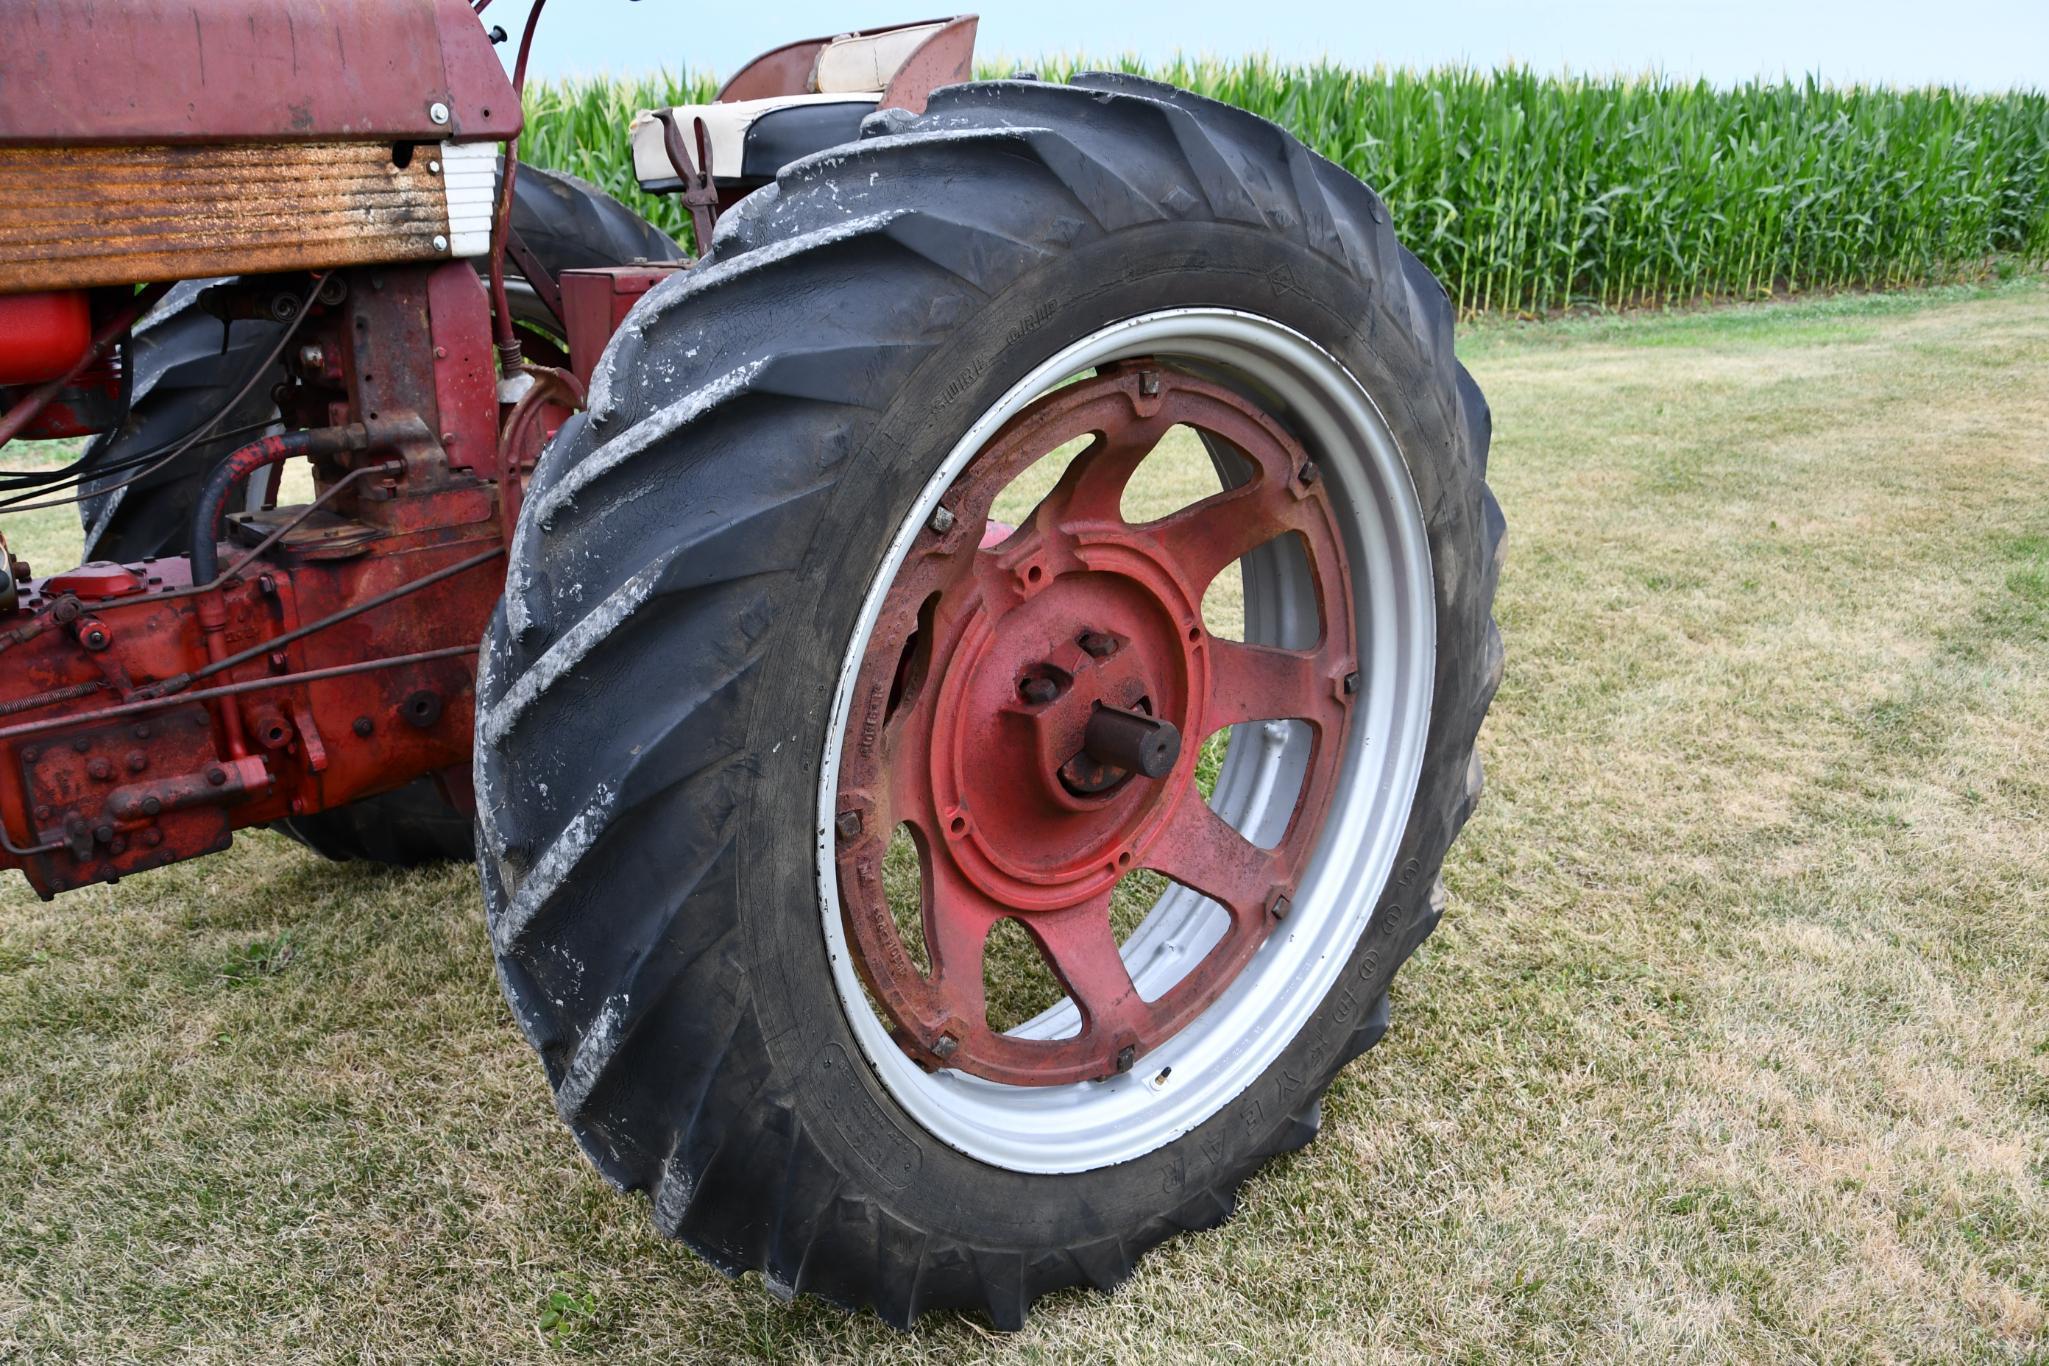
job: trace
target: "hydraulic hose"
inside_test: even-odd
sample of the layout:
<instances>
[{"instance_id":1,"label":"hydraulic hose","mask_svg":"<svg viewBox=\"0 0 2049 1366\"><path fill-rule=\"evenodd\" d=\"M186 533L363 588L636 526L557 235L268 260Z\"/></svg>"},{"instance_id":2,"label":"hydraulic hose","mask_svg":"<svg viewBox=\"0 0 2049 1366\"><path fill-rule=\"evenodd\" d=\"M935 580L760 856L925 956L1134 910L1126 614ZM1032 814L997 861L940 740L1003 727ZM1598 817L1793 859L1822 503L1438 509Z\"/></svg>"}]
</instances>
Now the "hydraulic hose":
<instances>
[{"instance_id":1,"label":"hydraulic hose","mask_svg":"<svg viewBox=\"0 0 2049 1366\"><path fill-rule=\"evenodd\" d=\"M375 445L391 445L409 430L411 425L386 422L294 431L266 436L234 451L213 468L202 487L194 511L190 555L191 581L196 585L210 584L219 572L218 542L222 518L232 489L256 471L298 456L318 457L366 450Z\"/></svg>"}]
</instances>

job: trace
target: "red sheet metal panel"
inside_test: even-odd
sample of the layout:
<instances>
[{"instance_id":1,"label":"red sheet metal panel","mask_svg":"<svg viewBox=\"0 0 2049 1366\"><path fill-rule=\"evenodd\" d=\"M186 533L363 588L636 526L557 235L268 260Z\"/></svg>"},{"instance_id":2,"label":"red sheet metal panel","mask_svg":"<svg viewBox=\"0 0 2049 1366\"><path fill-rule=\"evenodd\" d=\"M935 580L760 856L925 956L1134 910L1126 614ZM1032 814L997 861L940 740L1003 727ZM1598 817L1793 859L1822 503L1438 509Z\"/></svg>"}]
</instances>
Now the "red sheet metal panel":
<instances>
[{"instance_id":1,"label":"red sheet metal panel","mask_svg":"<svg viewBox=\"0 0 2049 1366\"><path fill-rule=\"evenodd\" d=\"M522 116L507 77L478 20L463 0L8 0L5 44L0 46L0 145L236 142L290 139L501 140L517 134Z\"/></svg>"}]
</instances>

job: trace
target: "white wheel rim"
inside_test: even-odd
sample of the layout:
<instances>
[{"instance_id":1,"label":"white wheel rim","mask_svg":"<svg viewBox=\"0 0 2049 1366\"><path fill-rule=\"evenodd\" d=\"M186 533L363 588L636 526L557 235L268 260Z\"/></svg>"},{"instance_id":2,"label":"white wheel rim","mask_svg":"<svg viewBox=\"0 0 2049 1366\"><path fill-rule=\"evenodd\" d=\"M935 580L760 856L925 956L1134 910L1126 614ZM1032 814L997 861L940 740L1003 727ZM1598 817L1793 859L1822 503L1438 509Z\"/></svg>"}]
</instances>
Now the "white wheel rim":
<instances>
[{"instance_id":1,"label":"white wheel rim","mask_svg":"<svg viewBox=\"0 0 2049 1366\"><path fill-rule=\"evenodd\" d=\"M816 875L824 935L842 1011L883 1087L924 1129L969 1156L1002 1168L1033 1173L1077 1172L1115 1165L1157 1150L1216 1114L1268 1070L1336 984L1368 924L1395 860L1421 770L1435 669L1434 589L1425 523L1408 469L1381 412L1355 377L1321 346L1270 318L1220 307L1151 312L1104 328L1045 359L961 436L901 523L868 591L840 667L825 741L815 817ZM1247 391L1287 420L1324 472L1351 565L1361 683L1328 814L1289 914L1215 1003L1125 1075L1069 1085L1019 1088L952 1071L927 1073L900 1050L866 1000L842 922L834 860L839 761L857 676L890 585L943 493L1001 424L1057 383L1080 371L1137 355L1186 364L1206 378ZM1288 775L1304 761L1297 726L1261 721L1236 731L1210 804L1243 831L1294 802ZM1212 908L1193 892L1173 885L1124 944L1125 962L1142 989L1176 980L1208 947L1202 927ZM1264 569L1247 557L1245 607L1248 640L1284 630L1304 601L1278 559ZM1074 1025L1074 1006L1065 1001L1010 1033L1055 1038Z\"/></svg>"}]
</instances>

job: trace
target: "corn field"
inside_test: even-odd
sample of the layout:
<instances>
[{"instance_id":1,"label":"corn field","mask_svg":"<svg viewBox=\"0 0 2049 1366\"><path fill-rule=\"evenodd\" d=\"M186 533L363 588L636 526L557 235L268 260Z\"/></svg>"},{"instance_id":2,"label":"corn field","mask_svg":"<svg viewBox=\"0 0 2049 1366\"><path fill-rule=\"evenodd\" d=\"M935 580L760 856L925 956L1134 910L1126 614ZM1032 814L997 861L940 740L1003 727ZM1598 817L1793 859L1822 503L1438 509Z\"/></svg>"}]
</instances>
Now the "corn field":
<instances>
[{"instance_id":1,"label":"corn field","mask_svg":"<svg viewBox=\"0 0 2049 1366\"><path fill-rule=\"evenodd\" d=\"M1650 78L1545 76L1522 69L1417 71L1286 65L1255 57L1241 61L1185 60L1149 69L1119 64L1272 118L1381 192L1403 240L1444 283L1464 313L1532 314L1938 281L2049 258L2049 97L2037 90L1980 96L1949 89L1839 88L1814 81L1754 83L1729 89ZM532 87L523 157L585 177L626 200L682 239L688 230L680 199L641 195L632 178L624 130L639 108L709 99L717 82L695 75L622 81L574 81ZM1045 79L1061 79L1083 65L1067 59L1040 68Z\"/></svg>"}]
</instances>

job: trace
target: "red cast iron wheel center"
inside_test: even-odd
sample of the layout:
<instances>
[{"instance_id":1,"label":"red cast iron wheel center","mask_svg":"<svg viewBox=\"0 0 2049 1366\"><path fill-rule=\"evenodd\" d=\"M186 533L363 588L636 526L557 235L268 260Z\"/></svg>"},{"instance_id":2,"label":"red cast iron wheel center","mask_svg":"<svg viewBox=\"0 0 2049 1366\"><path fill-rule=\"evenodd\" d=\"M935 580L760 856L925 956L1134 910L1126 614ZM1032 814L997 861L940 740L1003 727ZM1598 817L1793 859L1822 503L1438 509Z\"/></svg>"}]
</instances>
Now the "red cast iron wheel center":
<instances>
[{"instance_id":1,"label":"red cast iron wheel center","mask_svg":"<svg viewBox=\"0 0 2049 1366\"><path fill-rule=\"evenodd\" d=\"M1043 396L1006 424L955 480L889 588L861 666L841 762L836 822L839 895L856 966L904 1050L919 1062L1023 1086L1060 1084L1115 1074L1173 1035L1228 987L1287 909L1330 800L1357 676L1343 545L1318 470L1279 424L1231 391L1143 362L1127 362ZM1194 783L1201 741L1227 726L1258 720L1298 720L1310 728L1310 764L1280 844L1258 848L1211 809ZM1229 926L1201 963L1150 1001L1132 983L1110 923L1110 893L1124 875L1149 868L1218 902ZM1246 644L1209 636L1200 607L1211 580L1245 554L1292 532L1315 586L1322 639L1302 651ZM1022 924L1081 1013L1080 1032L1050 1041L997 1033L986 1022L982 952L988 933L1006 917ZM1126 523L1119 504L1137 467L1176 424L1227 442L1252 470L1247 481L1153 522ZM929 973L910 958L891 913L881 875L890 834L908 825L922 861L922 919ZM990 529L996 496L1041 456L1084 436L1093 438L1022 527Z\"/></svg>"}]
</instances>

